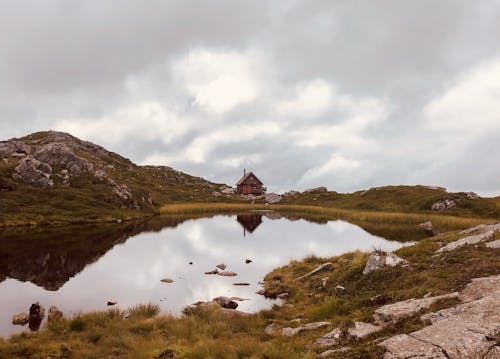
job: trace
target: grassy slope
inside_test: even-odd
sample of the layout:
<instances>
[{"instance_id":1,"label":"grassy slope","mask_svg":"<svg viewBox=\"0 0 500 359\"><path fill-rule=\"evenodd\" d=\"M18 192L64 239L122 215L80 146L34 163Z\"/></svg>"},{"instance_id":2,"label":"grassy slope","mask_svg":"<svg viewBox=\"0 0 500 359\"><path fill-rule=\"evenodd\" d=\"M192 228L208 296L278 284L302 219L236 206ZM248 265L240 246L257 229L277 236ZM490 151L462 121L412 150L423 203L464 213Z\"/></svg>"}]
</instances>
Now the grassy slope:
<instances>
[{"instance_id":1,"label":"grassy slope","mask_svg":"<svg viewBox=\"0 0 500 359\"><path fill-rule=\"evenodd\" d=\"M410 268L392 267L373 272L365 277L361 274L368 255L358 252L331 258L308 258L303 261L292 261L290 265L278 268L266 276L266 287L269 295L285 292L292 294L287 304L248 317L230 316L214 309L196 309L179 318L157 314L155 306L140 306L133 309L131 316L125 319L123 313L116 310L83 314L54 323L38 333L16 335L7 340L0 340L0 357L19 358L37 358L59 353L61 344L65 343L72 347L74 358L99 358L106 357L135 358L151 358L168 348L173 350L182 358L315 358L318 350L312 345L313 341L328 330L305 332L292 339L278 335L266 335L262 329L274 320L278 328L298 325L291 320L301 317L305 321L330 320L335 326L346 327L356 320L370 321L374 310L382 305L414 297L420 297L429 292L436 295L461 289L471 278L500 273L500 250L487 249L483 246L462 248L435 258L432 254L443 242L449 242L459 237L458 232L450 232L440 236L421 240L416 245L400 249L396 252L411 263ZM373 340L398 333L414 331L424 326L415 316L373 335L365 340L355 342L344 338L342 344L352 347L352 352L339 354L338 358L380 358L384 351L374 344ZM299 283L294 279L326 261L332 261L334 271L324 272ZM438 303L430 309L434 310L456 304L452 299ZM344 286L346 290L340 293L334 288L338 285ZM329 277L326 286L321 285L323 277Z\"/></svg>"}]
</instances>

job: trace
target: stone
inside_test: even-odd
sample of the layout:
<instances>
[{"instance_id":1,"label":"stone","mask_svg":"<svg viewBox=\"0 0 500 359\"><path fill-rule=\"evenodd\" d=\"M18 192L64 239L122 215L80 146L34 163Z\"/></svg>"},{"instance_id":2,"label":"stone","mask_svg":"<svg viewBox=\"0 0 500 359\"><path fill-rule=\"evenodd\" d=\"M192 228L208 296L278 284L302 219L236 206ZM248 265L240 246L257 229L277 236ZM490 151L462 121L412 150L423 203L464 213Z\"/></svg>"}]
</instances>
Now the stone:
<instances>
[{"instance_id":1,"label":"stone","mask_svg":"<svg viewBox=\"0 0 500 359\"><path fill-rule=\"evenodd\" d=\"M495 346L491 348L485 357L481 358L484 359L496 359L500 358L500 346Z\"/></svg>"},{"instance_id":2,"label":"stone","mask_svg":"<svg viewBox=\"0 0 500 359\"><path fill-rule=\"evenodd\" d=\"M386 266L395 266L401 264L407 264L407 261L401 258L394 253L380 252L375 252L371 254L363 271L363 274L367 274L375 270L381 269Z\"/></svg>"},{"instance_id":3,"label":"stone","mask_svg":"<svg viewBox=\"0 0 500 359\"><path fill-rule=\"evenodd\" d=\"M113 306L117 304L117 302L115 301L108 301L107 304L107 306Z\"/></svg>"},{"instance_id":4,"label":"stone","mask_svg":"<svg viewBox=\"0 0 500 359\"><path fill-rule=\"evenodd\" d=\"M411 299L391 304L385 305L375 311L374 315L373 315L375 323L379 325L384 326L391 324L395 324L405 318L411 317L421 311L428 308L437 301L439 300L451 298L458 298L458 292L454 292L454 293L419 299Z\"/></svg>"},{"instance_id":5,"label":"stone","mask_svg":"<svg viewBox=\"0 0 500 359\"><path fill-rule=\"evenodd\" d=\"M224 272L219 272L218 275L221 276L237 276L237 273L230 271L222 271Z\"/></svg>"},{"instance_id":6,"label":"stone","mask_svg":"<svg viewBox=\"0 0 500 359\"><path fill-rule=\"evenodd\" d=\"M418 340L406 334L401 334L382 341L382 342L378 344L387 350L383 357L385 359L446 359L447 357L440 348L432 344Z\"/></svg>"},{"instance_id":7,"label":"stone","mask_svg":"<svg viewBox=\"0 0 500 359\"><path fill-rule=\"evenodd\" d=\"M499 223L487 225L485 224L481 224L467 229L460 232L460 234L464 234L481 233L489 231L500 232L500 221Z\"/></svg>"},{"instance_id":8,"label":"stone","mask_svg":"<svg viewBox=\"0 0 500 359\"><path fill-rule=\"evenodd\" d=\"M459 294L459 298L464 303L421 316L421 320L430 321L431 325L415 332L390 338L380 343L387 351L383 358L389 359L410 358L447 358L451 359L468 358L487 358L498 353L497 339L500 335L500 279L500 275L473 279Z\"/></svg>"},{"instance_id":9,"label":"stone","mask_svg":"<svg viewBox=\"0 0 500 359\"><path fill-rule=\"evenodd\" d=\"M57 308L58 307L54 305L49 308L47 320L49 322L61 320L63 317L63 312Z\"/></svg>"},{"instance_id":10,"label":"stone","mask_svg":"<svg viewBox=\"0 0 500 359\"><path fill-rule=\"evenodd\" d=\"M368 336L381 330L383 328L369 323L359 322L355 322L353 327L348 329L348 331L349 335L355 338L362 339Z\"/></svg>"},{"instance_id":11,"label":"stone","mask_svg":"<svg viewBox=\"0 0 500 359\"><path fill-rule=\"evenodd\" d=\"M435 253L441 253L446 251L450 251L461 247L466 245L470 245L477 244L481 242L486 241L494 236L494 231L491 230L486 232L475 235L468 236L455 241L449 243L437 250Z\"/></svg>"},{"instance_id":12,"label":"stone","mask_svg":"<svg viewBox=\"0 0 500 359\"><path fill-rule=\"evenodd\" d=\"M336 328L317 339L314 343L316 345L320 347L328 347L336 345L338 345L343 335L343 331L338 328Z\"/></svg>"},{"instance_id":13,"label":"stone","mask_svg":"<svg viewBox=\"0 0 500 359\"><path fill-rule=\"evenodd\" d=\"M213 269L215 270L205 272L204 274L210 275L214 275L219 273L218 269Z\"/></svg>"},{"instance_id":14,"label":"stone","mask_svg":"<svg viewBox=\"0 0 500 359\"><path fill-rule=\"evenodd\" d=\"M282 198L282 196L278 194L274 193L265 193L264 198L266 202L272 204L280 202Z\"/></svg>"},{"instance_id":15,"label":"stone","mask_svg":"<svg viewBox=\"0 0 500 359\"><path fill-rule=\"evenodd\" d=\"M173 283L174 281L173 279L169 278L165 278L161 279L161 282L166 283Z\"/></svg>"},{"instance_id":16,"label":"stone","mask_svg":"<svg viewBox=\"0 0 500 359\"><path fill-rule=\"evenodd\" d=\"M318 358L329 358L333 356L337 357L339 353L343 353L348 351L351 349L348 347L342 347L340 348L327 350L318 354Z\"/></svg>"},{"instance_id":17,"label":"stone","mask_svg":"<svg viewBox=\"0 0 500 359\"><path fill-rule=\"evenodd\" d=\"M229 298L227 297L222 296L214 299L213 301L220 305L222 308L231 309L235 309L238 307L238 303L237 303Z\"/></svg>"},{"instance_id":18,"label":"stone","mask_svg":"<svg viewBox=\"0 0 500 359\"><path fill-rule=\"evenodd\" d=\"M155 356L155 359L164 359L175 358L176 356L174 350L170 349L166 349L159 354L160 355Z\"/></svg>"},{"instance_id":19,"label":"stone","mask_svg":"<svg viewBox=\"0 0 500 359\"><path fill-rule=\"evenodd\" d=\"M467 199L473 200L481 198L480 196L473 192L466 192L465 194Z\"/></svg>"},{"instance_id":20,"label":"stone","mask_svg":"<svg viewBox=\"0 0 500 359\"><path fill-rule=\"evenodd\" d=\"M38 302L32 304L29 310L29 326L30 330L34 331L38 330L44 317L45 317L45 311L44 307L39 304Z\"/></svg>"},{"instance_id":21,"label":"stone","mask_svg":"<svg viewBox=\"0 0 500 359\"><path fill-rule=\"evenodd\" d=\"M38 160L50 165L64 168L68 170L70 175L77 176L87 172L93 172L94 170L92 163L85 159L76 155L70 147L63 143L51 143L46 145L36 152L33 156Z\"/></svg>"},{"instance_id":22,"label":"stone","mask_svg":"<svg viewBox=\"0 0 500 359\"><path fill-rule=\"evenodd\" d=\"M12 318L12 324L15 325L19 325L23 326L27 324L29 321L29 316L27 313L23 312L24 313L15 314Z\"/></svg>"},{"instance_id":23,"label":"stone","mask_svg":"<svg viewBox=\"0 0 500 359\"><path fill-rule=\"evenodd\" d=\"M250 284L251 283L247 283L243 282L244 283L239 282L241 283L233 283L234 286L249 286Z\"/></svg>"},{"instance_id":24,"label":"stone","mask_svg":"<svg viewBox=\"0 0 500 359\"><path fill-rule=\"evenodd\" d=\"M290 191L283 193L282 197L283 196L286 197L290 197L295 196L299 194L300 194L300 192L295 190L290 190Z\"/></svg>"},{"instance_id":25,"label":"stone","mask_svg":"<svg viewBox=\"0 0 500 359\"><path fill-rule=\"evenodd\" d=\"M302 193L314 193L312 192L319 193L317 192L321 193L328 192L328 189L326 187L322 186L318 187L312 188L309 189L307 189Z\"/></svg>"},{"instance_id":26,"label":"stone","mask_svg":"<svg viewBox=\"0 0 500 359\"><path fill-rule=\"evenodd\" d=\"M220 193L225 194L235 194L235 192L234 188L228 187L225 188L220 191Z\"/></svg>"},{"instance_id":27,"label":"stone","mask_svg":"<svg viewBox=\"0 0 500 359\"><path fill-rule=\"evenodd\" d=\"M215 266L217 267L217 268L221 270L225 270L227 266L225 265L227 264L222 263Z\"/></svg>"},{"instance_id":28,"label":"stone","mask_svg":"<svg viewBox=\"0 0 500 359\"><path fill-rule=\"evenodd\" d=\"M262 289L258 291L255 293L259 295L264 295L266 294L266 290L264 289Z\"/></svg>"},{"instance_id":29,"label":"stone","mask_svg":"<svg viewBox=\"0 0 500 359\"><path fill-rule=\"evenodd\" d=\"M438 211L442 211L449 210L453 209L457 207L456 201L452 199L446 199L435 202L431 206L431 210Z\"/></svg>"},{"instance_id":30,"label":"stone","mask_svg":"<svg viewBox=\"0 0 500 359\"><path fill-rule=\"evenodd\" d=\"M496 249L500 248L500 239L497 240L485 243L486 247L494 249Z\"/></svg>"},{"instance_id":31,"label":"stone","mask_svg":"<svg viewBox=\"0 0 500 359\"><path fill-rule=\"evenodd\" d=\"M245 262L247 264L252 263L252 260L248 259L246 259Z\"/></svg>"},{"instance_id":32,"label":"stone","mask_svg":"<svg viewBox=\"0 0 500 359\"><path fill-rule=\"evenodd\" d=\"M428 235L433 236L437 234L437 232L433 229L433 225L431 221L426 221L428 222L421 223L420 222L419 227L425 230Z\"/></svg>"},{"instance_id":33,"label":"stone","mask_svg":"<svg viewBox=\"0 0 500 359\"><path fill-rule=\"evenodd\" d=\"M273 335L277 333L278 330L277 325L276 323L270 323L264 330L265 334L269 335Z\"/></svg>"},{"instance_id":34,"label":"stone","mask_svg":"<svg viewBox=\"0 0 500 359\"><path fill-rule=\"evenodd\" d=\"M314 330L326 327L330 325L332 323L324 321L322 322L316 322L308 323L302 326L294 328L287 327L282 329L282 335L287 336L294 336L304 331Z\"/></svg>"},{"instance_id":35,"label":"stone","mask_svg":"<svg viewBox=\"0 0 500 359\"><path fill-rule=\"evenodd\" d=\"M28 156L23 158L15 168L12 177L15 179L43 188L49 188L53 187L53 181L51 180L52 168L47 164L39 161L32 156Z\"/></svg>"},{"instance_id":36,"label":"stone","mask_svg":"<svg viewBox=\"0 0 500 359\"><path fill-rule=\"evenodd\" d=\"M301 280L320 272L326 270L331 270L333 269L333 265L331 262L327 262L317 267L313 270L304 275L297 278L295 279L297 280Z\"/></svg>"}]
</instances>

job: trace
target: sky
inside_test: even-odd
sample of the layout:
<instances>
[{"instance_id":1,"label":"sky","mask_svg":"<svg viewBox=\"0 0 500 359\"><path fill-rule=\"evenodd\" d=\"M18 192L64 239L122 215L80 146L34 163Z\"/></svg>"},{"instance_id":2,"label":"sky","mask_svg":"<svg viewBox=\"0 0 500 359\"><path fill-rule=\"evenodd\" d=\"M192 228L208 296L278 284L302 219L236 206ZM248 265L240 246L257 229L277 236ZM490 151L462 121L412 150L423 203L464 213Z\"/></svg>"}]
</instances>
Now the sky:
<instances>
[{"instance_id":1,"label":"sky","mask_svg":"<svg viewBox=\"0 0 500 359\"><path fill-rule=\"evenodd\" d=\"M241 176L244 168L253 171L273 192L322 186L343 193L385 185L412 184L441 185L452 191L474 191L485 196L500 196L500 0L439 0L319 1L150 0L146 1L0 0L0 139L19 137L41 130L58 130L97 143L140 164L164 165L217 182L233 185Z\"/></svg>"}]
</instances>

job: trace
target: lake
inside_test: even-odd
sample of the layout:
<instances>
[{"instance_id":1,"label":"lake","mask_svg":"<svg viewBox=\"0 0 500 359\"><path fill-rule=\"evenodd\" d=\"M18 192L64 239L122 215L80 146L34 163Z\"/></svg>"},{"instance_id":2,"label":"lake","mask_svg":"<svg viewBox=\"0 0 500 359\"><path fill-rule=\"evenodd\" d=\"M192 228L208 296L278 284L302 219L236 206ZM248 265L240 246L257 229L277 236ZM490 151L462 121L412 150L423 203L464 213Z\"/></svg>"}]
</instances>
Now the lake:
<instances>
[{"instance_id":1,"label":"lake","mask_svg":"<svg viewBox=\"0 0 500 359\"><path fill-rule=\"evenodd\" d=\"M12 314L27 311L31 304L38 301L47 310L52 305L58 306L67 316L83 311L107 309L107 301L118 301L117 307L124 309L135 304L151 302L161 305L162 311L178 315L184 307L198 301L207 301L219 296L238 297L250 299L239 303L238 310L253 312L270 307L274 302L254 293L263 287L259 283L272 269L286 264L292 259L300 259L310 255L328 257L356 250L369 251L374 249L393 250L408 244L389 240L373 235L356 225L340 220L315 223L299 218L286 218L276 212L254 212L245 214L194 219L157 217L147 222L106 225L42 228L31 230L8 230L0 233L0 335L7 335L29 329L11 324ZM234 278L203 274L221 263L227 264L226 270L238 273ZM174 283L164 283L159 280L167 277L173 279ZM251 284L248 286L233 286L241 282Z\"/></svg>"}]
</instances>

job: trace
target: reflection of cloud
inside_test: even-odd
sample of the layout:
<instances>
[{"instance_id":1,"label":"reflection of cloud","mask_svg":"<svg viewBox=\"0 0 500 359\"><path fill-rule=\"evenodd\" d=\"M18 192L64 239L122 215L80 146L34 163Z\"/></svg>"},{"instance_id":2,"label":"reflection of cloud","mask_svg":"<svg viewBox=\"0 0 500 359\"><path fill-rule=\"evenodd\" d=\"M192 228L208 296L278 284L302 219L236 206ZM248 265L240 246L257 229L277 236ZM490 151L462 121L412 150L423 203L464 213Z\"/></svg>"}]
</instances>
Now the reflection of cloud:
<instances>
[{"instance_id":1,"label":"reflection of cloud","mask_svg":"<svg viewBox=\"0 0 500 359\"><path fill-rule=\"evenodd\" d=\"M266 221L253 234L242 237L241 228L234 217L220 216L185 222L175 228L167 228L158 233L143 233L131 238L121 246L116 246L97 261L87 267L57 292L48 292L31 284L8 280L2 283L0 293L10 313L25 310L31 301L38 300L45 306L58 305L66 312L83 310L104 309L107 300L117 300L121 308L143 302L161 303L163 310L178 313L183 307L199 300L208 300L221 295L248 298L253 300L240 303L241 310L253 311L268 307L270 303L254 293L260 288L256 283L275 267L288 263L291 258L299 259L311 254L326 257L352 251L358 249L367 251L376 248L391 250L398 248L403 244L371 235L359 227L342 221L331 221L326 225L315 224L302 220L292 222L285 219ZM238 273L238 277L224 277L202 274L222 262L227 263L228 269ZM233 282L247 282L253 284L248 287L232 286ZM162 277L174 278L174 283L168 284L159 282ZM252 259L252 264L245 264L246 258ZM9 323L7 318L3 323Z\"/></svg>"}]
</instances>

